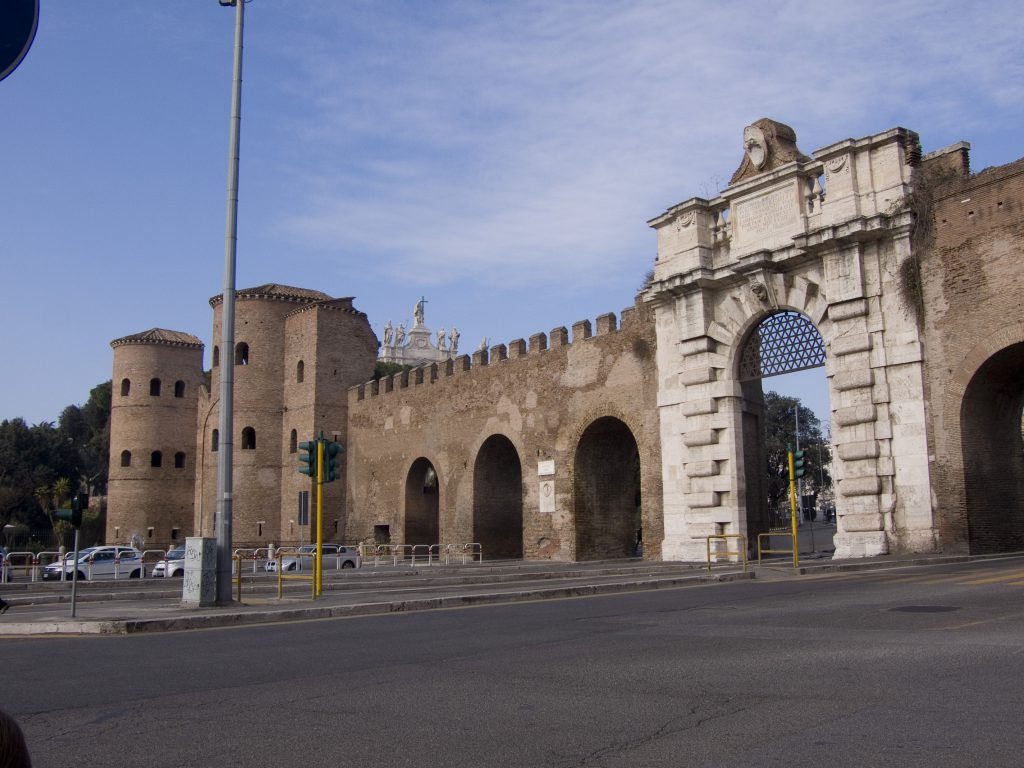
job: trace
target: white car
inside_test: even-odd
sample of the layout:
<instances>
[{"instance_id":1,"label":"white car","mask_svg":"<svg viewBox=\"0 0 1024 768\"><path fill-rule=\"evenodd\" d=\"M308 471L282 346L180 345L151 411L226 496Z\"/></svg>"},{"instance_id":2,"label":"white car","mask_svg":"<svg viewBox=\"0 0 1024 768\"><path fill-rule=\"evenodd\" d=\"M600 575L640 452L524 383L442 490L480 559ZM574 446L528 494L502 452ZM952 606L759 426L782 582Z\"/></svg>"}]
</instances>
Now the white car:
<instances>
[{"instance_id":1,"label":"white car","mask_svg":"<svg viewBox=\"0 0 1024 768\"><path fill-rule=\"evenodd\" d=\"M134 547L122 546L95 546L80 550L77 564L78 580L90 580L102 577L139 578L142 572L141 552ZM62 570L66 581L72 580L75 570L74 553L69 553L62 562L59 561L46 566L43 572L43 580L61 580Z\"/></svg>"},{"instance_id":2,"label":"white car","mask_svg":"<svg viewBox=\"0 0 1024 768\"><path fill-rule=\"evenodd\" d=\"M151 577L183 577L185 569L185 547L178 547L168 551L163 559L154 564Z\"/></svg>"},{"instance_id":3,"label":"white car","mask_svg":"<svg viewBox=\"0 0 1024 768\"><path fill-rule=\"evenodd\" d=\"M357 548L330 543L323 543L322 547L323 569L356 568L361 567L361 558ZM290 571L313 570L314 564L316 544L302 545L295 553L285 553L281 555L281 560L284 571ZM276 559L267 560L265 567L266 572L276 572L279 566Z\"/></svg>"}]
</instances>

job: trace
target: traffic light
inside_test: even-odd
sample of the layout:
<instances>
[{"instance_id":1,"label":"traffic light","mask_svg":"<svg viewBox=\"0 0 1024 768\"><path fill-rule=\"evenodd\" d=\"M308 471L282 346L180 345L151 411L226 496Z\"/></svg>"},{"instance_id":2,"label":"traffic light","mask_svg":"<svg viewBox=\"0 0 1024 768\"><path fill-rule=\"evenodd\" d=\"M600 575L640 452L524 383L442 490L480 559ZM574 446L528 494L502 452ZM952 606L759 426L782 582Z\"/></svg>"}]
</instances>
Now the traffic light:
<instances>
[{"instance_id":1,"label":"traffic light","mask_svg":"<svg viewBox=\"0 0 1024 768\"><path fill-rule=\"evenodd\" d=\"M55 518L62 521L70 522L73 527L77 528L81 526L83 517L83 509L88 507L89 499L88 494L82 493L75 495L72 499L72 509L59 509L55 511Z\"/></svg>"},{"instance_id":2,"label":"traffic light","mask_svg":"<svg viewBox=\"0 0 1024 768\"><path fill-rule=\"evenodd\" d=\"M331 441L324 440L324 475L323 482L331 482L337 479L340 473L339 464L339 455L345 451L341 444Z\"/></svg>"},{"instance_id":3,"label":"traffic light","mask_svg":"<svg viewBox=\"0 0 1024 768\"><path fill-rule=\"evenodd\" d=\"M317 450L318 441L315 440L311 441L298 443L299 453L300 473L307 475L314 479L317 477L317 465L318 463Z\"/></svg>"},{"instance_id":4,"label":"traffic light","mask_svg":"<svg viewBox=\"0 0 1024 768\"><path fill-rule=\"evenodd\" d=\"M794 477L798 478L804 475L806 470L805 463L805 459L806 451L802 450L798 450L793 452L794 472Z\"/></svg>"}]
</instances>

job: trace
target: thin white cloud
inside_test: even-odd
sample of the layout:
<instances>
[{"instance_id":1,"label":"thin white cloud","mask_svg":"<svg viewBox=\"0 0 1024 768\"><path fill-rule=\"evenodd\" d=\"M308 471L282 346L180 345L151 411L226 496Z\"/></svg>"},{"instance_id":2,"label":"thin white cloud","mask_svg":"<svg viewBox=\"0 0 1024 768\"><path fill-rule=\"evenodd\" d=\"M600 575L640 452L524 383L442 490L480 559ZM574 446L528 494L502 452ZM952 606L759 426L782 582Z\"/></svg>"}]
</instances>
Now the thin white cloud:
<instances>
[{"instance_id":1,"label":"thin white cloud","mask_svg":"<svg viewBox=\"0 0 1024 768\"><path fill-rule=\"evenodd\" d=\"M854 133L882 130L916 116L951 126L965 121L964 107L977 100L1005 103L1020 93L1020 59L1014 47L1012 4L996 3L965 25L961 4L911 3L797 3L577 2L504 4L448 3L435 16L423 11L406 16L409 5L376 7L376 12L345 14L343 35L328 24L322 37L303 52L315 99L300 130L313 152L279 224L285 234L326 250L381 253L418 275L460 274L491 282L521 281L535 267L574 280L595 264L620 265L647 242L642 221L715 179L726 179L740 159L739 136L743 125L764 115L794 123L799 132L826 143ZM363 41L357 69L343 48L354 39ZM800 140L806 152L820 143ZM366 56L365 46L383 52Z\"/></svg>"}]
</instances>

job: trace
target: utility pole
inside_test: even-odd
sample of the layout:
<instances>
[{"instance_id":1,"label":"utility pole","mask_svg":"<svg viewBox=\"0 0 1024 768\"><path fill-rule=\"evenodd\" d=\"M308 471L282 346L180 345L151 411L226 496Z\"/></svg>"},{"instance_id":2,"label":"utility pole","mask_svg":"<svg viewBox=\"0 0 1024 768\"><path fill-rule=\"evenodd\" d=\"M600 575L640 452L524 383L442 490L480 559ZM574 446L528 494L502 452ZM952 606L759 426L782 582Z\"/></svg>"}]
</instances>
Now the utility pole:
<instances>
[{"instance_id":1,"label":"utility pole","mask_svg":"<svg viewBox=\"0 0 1024 768\"><path fill-rule=\"evenodd\" d=\"M244 10L245 0L219 0L221 6L235 6L236 11L233 64L233 81L230 126L228 179L221 340L219 436L216 526L217 554L216 577L216 603L227 604L232 602L233 431L235 277L237 233L238 181Z\"/></svg>"}]
</instances>

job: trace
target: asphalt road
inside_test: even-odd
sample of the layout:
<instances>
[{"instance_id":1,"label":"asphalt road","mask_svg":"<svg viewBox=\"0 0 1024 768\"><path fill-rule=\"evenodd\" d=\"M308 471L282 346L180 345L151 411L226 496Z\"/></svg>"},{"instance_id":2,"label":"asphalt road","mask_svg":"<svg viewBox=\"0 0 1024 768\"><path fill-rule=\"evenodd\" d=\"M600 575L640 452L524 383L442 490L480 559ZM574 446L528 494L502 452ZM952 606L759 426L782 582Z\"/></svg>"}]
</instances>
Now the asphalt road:
<instances>
[{"instance_id":1,"label":"asphalt road","mask_svg":"<svg viewBox=\"0 0 1024 768\"><path fill-rule=\"evenodd\" d=\"M0 705L22 722L37 768L53 766L366 766L498 766L615 768L653 766L1020 766L1024 760L1024 560L1012 560L766 581L746 581L635 594L373 617L136 636L8 639L0 641Z\"/></svg>"}]
</instances>

